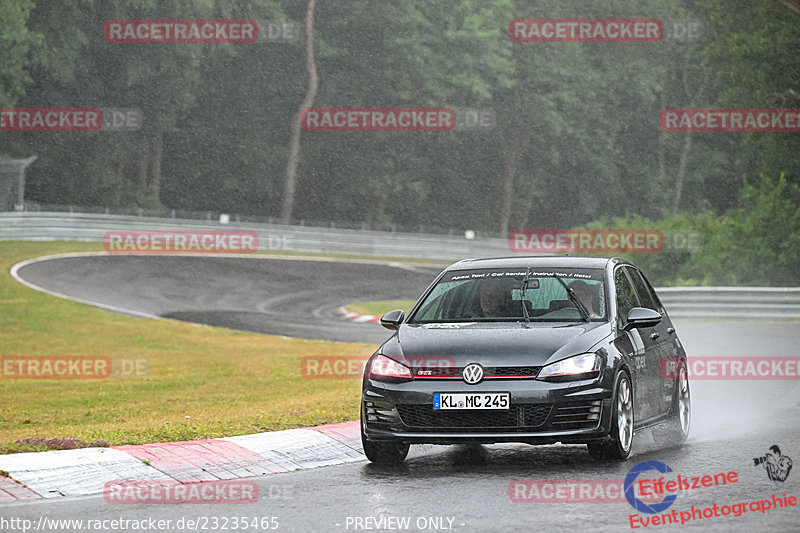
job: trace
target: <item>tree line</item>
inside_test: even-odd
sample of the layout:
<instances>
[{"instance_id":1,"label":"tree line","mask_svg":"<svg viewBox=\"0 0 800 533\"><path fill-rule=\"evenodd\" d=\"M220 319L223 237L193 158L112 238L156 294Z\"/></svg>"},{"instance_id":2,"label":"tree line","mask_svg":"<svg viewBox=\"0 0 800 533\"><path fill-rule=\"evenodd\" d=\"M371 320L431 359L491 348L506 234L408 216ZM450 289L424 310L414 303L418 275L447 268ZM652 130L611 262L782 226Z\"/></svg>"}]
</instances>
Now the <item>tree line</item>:
<instances>
[{"instance_id":1,"label":"tree line","mask_svg":"<svg viewBox=\"0 0 800 533\"><path fill-rule=\"evenodd\" d=\"M789 0L660 0L591 2L455 0L445 3L410 0L400 3L263 0L63 0L59 2L0 0L0 105L4 107L78 107L139 109L142 127L132 131L63 132L0 132L0 154L12 157L40 156L28 171L26 199L40 203L201 210L326 223L351 222L375 229L418 226L477 231L479 235L504 236L512 229L575 227L636 216L655 222L682 216L720 215L740 207L746 183L762 175L796 186L800 177L797 133L668 132L659 127L660 111L669 108L798 108L800 9ZM653 42L513 42L508 24L516 18L554 19L642 18L663 20L673 32L676 20L700 25L695 39L672 38ZM359 108L446 107L459 110L459 128L439 132L316 132L299 128L299 110L308 106ZM262 38L254 43L186 44L107 42L103 30L107 20L253 19L261 22Z\"/></svg>"}]
</instances>

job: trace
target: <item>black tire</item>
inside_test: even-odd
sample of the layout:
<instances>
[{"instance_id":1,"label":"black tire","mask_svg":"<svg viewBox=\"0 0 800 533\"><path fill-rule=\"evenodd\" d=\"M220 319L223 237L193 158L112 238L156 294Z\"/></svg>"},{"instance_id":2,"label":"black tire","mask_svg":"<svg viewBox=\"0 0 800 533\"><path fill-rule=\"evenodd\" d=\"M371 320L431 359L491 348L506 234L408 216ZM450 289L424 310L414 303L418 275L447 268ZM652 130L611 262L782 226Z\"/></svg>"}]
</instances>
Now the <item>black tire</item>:
<instances>
[{"instance_id":1,"label":"black tire","mask_svg":"<svg viewBox=\"0 0 800 533\"><path fill-rule=\"evenodd\" d=\"M691 397L687 369L684 361L681 361L677 373L677 379L676 390L672 408L672 415L663 427L660 427L653 430L653 437L657 444L661 446L677 446L684 442L688 437L691 420Z\"/></svg>"},{"instance_id":2,"label":"black tire","mask_svg":"<svg viewBox=\"0 0 800 533\"><path fill-rule=\"evenodd\" d=\"M370 462L381 465L395 465L403 463L410 449L410 445L399 441L371 441L367 440L364 429L363 411L360 422L362 447L367 458Z\"/></svg>"},{"instance_id":3,"label":"black tire","mask_svg":"<svg viewBox=\"0 0 800 533\"><path fill-rule=\"evenodd\" d=\"M593 458L610 461L622 461L627 460L631 453L632 448L634 420L633 399L633 390L629 376L624 371L620 371L616 376L614 398L612 404L612 414L609 438L603 441L592 442L587 444L588 451Z\"/></svg>"}]
</instances>

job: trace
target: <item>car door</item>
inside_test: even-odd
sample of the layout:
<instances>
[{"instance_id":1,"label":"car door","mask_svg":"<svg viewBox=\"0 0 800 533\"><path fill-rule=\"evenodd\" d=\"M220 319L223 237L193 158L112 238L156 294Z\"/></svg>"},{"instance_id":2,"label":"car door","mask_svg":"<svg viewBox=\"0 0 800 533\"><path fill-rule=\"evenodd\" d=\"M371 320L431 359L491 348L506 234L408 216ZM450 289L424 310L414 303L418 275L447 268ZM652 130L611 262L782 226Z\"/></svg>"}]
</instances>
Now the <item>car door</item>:
<instances>
[{"instance_id":1,"label":"car door","mask_svg":"<svg viewBox=\"0 0 800 533\"><path fill-rule=\"evenodd\" d=\"M648 349L652 350L654 344L653 340L648 338L638 329L624 331L628 314L632 308L640 306L635 290L623 266L618 266L614 271L614 279L618 333L616 344L618 349L629 356L633 362L632 375L634 390L634 411L636 420L640 421L648 419L656 415L656 407L652 399L653 395L658 393L654 389L655 384L647 362Z\"/></svg>"},{"instance_id":2,"label":"car door","mask_svg":"<svg viewBox=\"0 0 800 533\"><path fill-rule=\"evenodd\" d=\"M653 415L657 416L669 412L672 400L671 387L668 391L665 387L665 381L661 374L661 365L670 354L671 339L668 330L668 320L663 320L666 315L663 308L645 282L639 269L627 265L625 269L636 291L636 295L639 300L639 306L654 310L661 315L661 322L650 328L640 328L639 332L645 344L645 355L647 378L653 394L650 400L653 410Z\"/></svg>"},{"instance_id":3,"label":"car door","mask_svg":"<svg viewBox=\"0 0 800 533\"><path fill-rule=\"evenodd\" d=\"M653 378L661 398L658 408L659 414L667 414L671 407L676 383L674 375L668 373L674 370L677 359L685 354L679 341L674 327L667 313L654 290L642 272L637 269L631 268L629 273L640 300L644 306L655 310L661 314L662 318L661 322L651 330L650 336L656 335L656 351L658 359L655 361L652 369L654 373Z\"/></svg>"}]
</instances>

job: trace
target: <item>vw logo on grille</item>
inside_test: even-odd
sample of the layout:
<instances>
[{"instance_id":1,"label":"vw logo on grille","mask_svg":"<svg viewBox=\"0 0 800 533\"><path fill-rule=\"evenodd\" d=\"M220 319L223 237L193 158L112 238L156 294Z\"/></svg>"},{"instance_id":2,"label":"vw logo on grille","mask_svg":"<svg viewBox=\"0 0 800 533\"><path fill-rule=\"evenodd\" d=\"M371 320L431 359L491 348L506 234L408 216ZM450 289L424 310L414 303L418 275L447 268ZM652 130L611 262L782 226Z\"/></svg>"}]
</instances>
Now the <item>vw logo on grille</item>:
<instances>
[{"instance_id":1,"label":"vw logo on grille","mask_svg":"<svg viewBox=\"0 0 800 533\"><path fill-rule=\"evenodd\" d=\"M464 381L468 384L476 384L483 380L484 375L484 371L480 364L475 363L471 363L464 368L462 374Z\"/></svg>"}]
</instances>

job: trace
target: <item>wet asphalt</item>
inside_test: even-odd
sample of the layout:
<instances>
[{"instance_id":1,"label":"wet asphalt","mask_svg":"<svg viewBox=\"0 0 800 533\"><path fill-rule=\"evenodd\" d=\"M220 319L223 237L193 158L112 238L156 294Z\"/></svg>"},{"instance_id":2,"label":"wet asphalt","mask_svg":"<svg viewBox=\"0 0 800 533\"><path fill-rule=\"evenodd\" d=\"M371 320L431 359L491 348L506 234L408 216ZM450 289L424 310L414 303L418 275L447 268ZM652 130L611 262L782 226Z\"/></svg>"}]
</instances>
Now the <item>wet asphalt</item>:
<instances>
[{"instance_id":1,"label":"wet asphalt","mask_svg":"<svg viewBox=\"0 0 800 533\"><path fill-rule=\"evenodd\" d=\"M344 320L334 313L338 307L357 301L393 300L397 299L416 300L444 267L416 266L397 263L325 261L256 256L239 258L184 256L117 256L65 257L32 263L20 269L18 274L25 280L52 291L89 301L164 317L210 325L270 334L312 339L373 343L379 344L389 337L390 332L373 323L356 323Z\"/></svg>"},{"instance_id":2,"label":"wet asphalt","mask_svg":"<svg viewBox=\"0 0 800 533\"><path fill-rule=\"evenodd\" d=\"M785 482L770 481L761 467L754 467L752 458L763 455L772 444L779 444L784 455L800 461L800 384L796 381L692 381L693 427L685 445L659 450L647 429L634 437L634 455L625 463L594 462L583 446L414 446L404 466L379 468L364 462L254 478L262 494L257 503L238 505L108 505L101 496L13 503L0 506L0 518L50 519L69 518L96 519L173 520L167 531L268 531L331 531L770 531L800 531L800 506L693 520L685 524L632 527L631 516L638 513L626 502L573 503L557 498L538 503L513 501L517 480L622 480L634 464L649 460L664 462L676 473L691 477L736 472L737 482L681 493L667 512L727 506L786 495L800 498L800 470L791 471ZM334 308L354 300L415 299L440 270L435 268L305 261L182 257L116 257L68 258L32 264L20 270L21 277L49 289L85 299L159 315L274 334L379 343L389 333L376 324L351 324L333 315ZM723 321L674 320L689 356L800 356L800 321ZM242 528L244 517L250 521L247 529Z\"/></svg>"}]
</instances>

